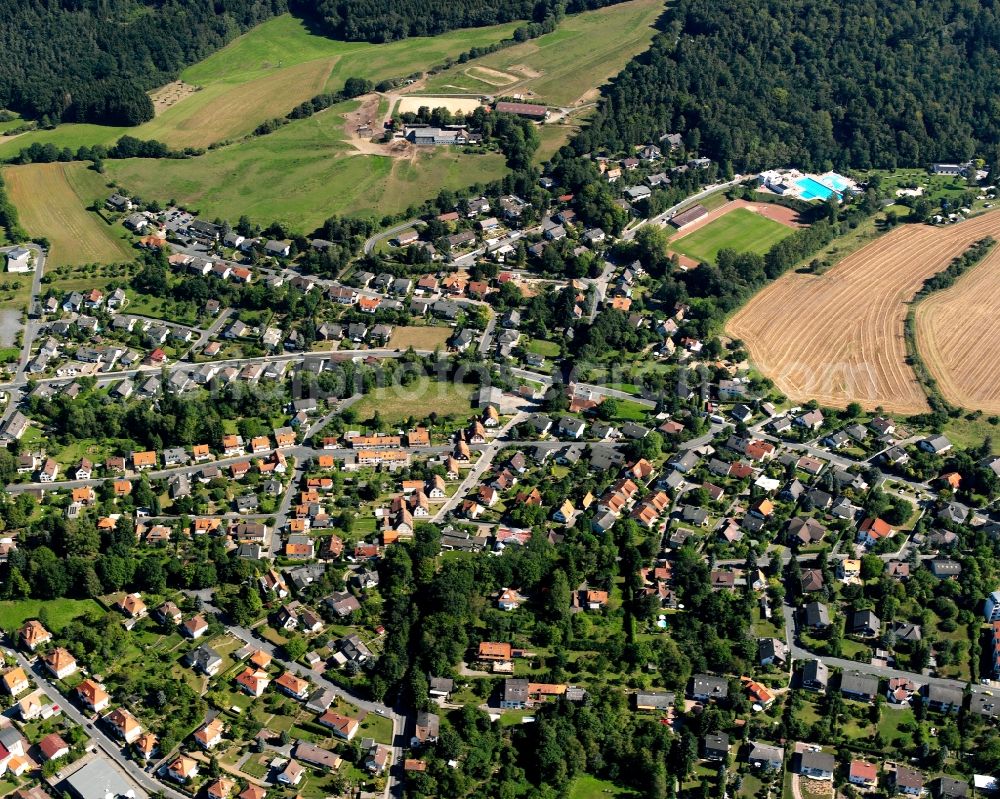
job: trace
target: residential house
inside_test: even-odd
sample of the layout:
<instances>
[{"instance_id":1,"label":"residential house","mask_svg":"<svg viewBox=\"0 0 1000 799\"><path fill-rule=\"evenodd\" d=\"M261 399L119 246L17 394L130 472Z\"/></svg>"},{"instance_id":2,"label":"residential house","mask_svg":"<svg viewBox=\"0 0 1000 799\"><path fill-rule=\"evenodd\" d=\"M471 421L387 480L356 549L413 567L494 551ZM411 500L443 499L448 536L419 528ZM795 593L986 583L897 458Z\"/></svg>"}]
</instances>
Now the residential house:
<instances>
[{"instance_id":1,"label":"residential house","mask_svg":"<svg viewBox=\"0 0 1000 799\"><path fill-rule=\"evenodd\" d=\"M809 690L820 691L825 691L828 685L829 679L829 669L822 661L816 660L808 660L803 666L801 674L803 687Z\"/></svg>"},{"instance_id":2,"label":"residential house","mask_svg":"<svg viewBox=\"0 0 1000 799\"><path fill-rule=\"evenodd\" d=\"M110 703L110 696L105 690L103 686L88 677L80 683L74 690L75 696L82 705L89 710L95 713L100 713L108 707Z\"/></svg>"},{"instance_id":3,"label":"residential house","mask_svg":"<svg viewBox=\"0 0 1000 799\"><path fill-rule=\"evenodd\" d=\"M747 761L753 767L769 770L777 770L781 768L784 760L784 749L780 747L764 743L751 741Z\"/></svg>"},{"instance_id":4,"label":"residential house","mask_svg":"<svg viewBox=\"0 0 1000 799\"><path fill-rule=\"evenodd\" d=\"M832 780L836 765L835 757L829 753L808 749L799 753L799 761L798 774L819 780Z\"/></svg>"},{"instance_id":5,"label":"residential house","mask_svg":"<svg viewBox=\"0 0 1000 799\"><path fill-rule=\"evenodd\" d=\"M53 640L50 632L37 620L29 620L19 629L19 639L22 645L33 652L39 647Z\"/></svg>"},{"instance_id":6,"label":"residential house","mask_svg":"<svg viewBox=\"0 0 1000 799\"><path fill-rule=\"evenodd\" d=\"M841 677L840 692L848 698L860 701L869 702L873 701L878 693L879 680L877 676L853 672L844 672Z\"/></svg>"},{"instance_id":7,"label":"residential house","mask_svg":"<svg viewBox=\"0 0 1000 799\"><path fill-rule=\"evenodd\" d=\"M892 784L897 793L913 796L920 796L924 791L924 776L919 772L904 765L897 765L892 776Z\"/></svg>"},{"instance_id":8,"label":"residential house","mask_svg":"<svg viewBox=\"0 0 1000 799\"><path fill-rule=\"evenodd\" d=\"M881 632L881 620L870 610L861 610L853 612L849 629L851 633L864 637L877 637Z\"/></svg>"},{"instance_id":9,"label":"residential house","mask_svg":"<svg viewBox=\"0 0 1000 799\"><path fill-rule=\"evenodd\" d=\"M875 764L859 759L852 759L849 766L848 775L848 781L852 784L869 790L877 787L878 783L878 768Z\"/></svg>"},{"instance_id":10,"label":"residential house","mask_svg":"<svg viewBox=\"0 0 1000 799\"><path fill-rule=\"evenodd\" d=\"M205 724L194 733L194 739L203 749L210 750L219 744L222 740L224 726L221 717L218 716Z\"/></svg>"},{"instance_id":11,"label":"residential house","mask_svg":"<svg viewBox=\"0 0 1000 799\"><path fill-rule=\"evenodd\" d=\"M728 681L724 678L706 674L697 674L692 677L689 692L690 697L695 700L703 702L712 701L725 701L728 697Z\"/></svg>"},{"instance_id":12,"label":"residential house","mask_svg":"<svg viewBox=\"0 0 1000 799\"><path fill-rule=\"evenodd\" d=\"M105 720L117 736L123 740L128 744L134 743L141 734L142 730L141 724L130 711L123 707L119 707L107 716Z\"/></svg>"},{"instance_id":13,"label":"residential house","mask_svg":"<svg viewBox=\"0 0 1000 799\"><path fill-rule=\"evenodd\" d=\"M44 655L43 662L47 670L57 679L61 680L74 674L78 668L75 658L65 648L57 647Z\"/></svg>"},{"instance_id":14,"label":"residential house","mask_svg":"<svg viewBox=\"0 0 1000 799\"><path fill-rule=\"evenodd\" d=\"M727 759L730 749L730 743L728 735L724 733L717 733L704 736L702 740L702 755L705 759L715 761L723 761Z\"/></svg>"}]
</instances>

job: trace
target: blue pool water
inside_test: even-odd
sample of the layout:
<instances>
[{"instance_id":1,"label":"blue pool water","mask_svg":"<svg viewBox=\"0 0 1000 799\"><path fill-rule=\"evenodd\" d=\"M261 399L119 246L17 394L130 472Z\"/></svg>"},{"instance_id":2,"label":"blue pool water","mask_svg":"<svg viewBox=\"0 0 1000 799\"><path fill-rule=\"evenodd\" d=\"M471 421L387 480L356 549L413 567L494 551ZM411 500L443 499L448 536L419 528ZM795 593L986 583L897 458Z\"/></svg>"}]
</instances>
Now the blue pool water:
<instances>
[{"instance_id":1,"label":"blue pool water","mask_svg":"<svg viewBox=\"0 0 1000 799\"><path fill-rule=\"evenodd\" d=\"M809 200L818 199L825 200L837 192L814 179L809 177L805 177L796 181L796 185L801 189L801 195L802 199Z\"/></svg>"},{"instance_id":2,"label":"blue pool water","mask_svg":"<svg viewBox=\"0 0 1000 799\"><path fill-rule=\"evenodd\" d=\"M848 180L839 174L830 172L823 176L823 181L824 183L838 192L842 192L848 185Z\"/></svg>"}]
</instances>

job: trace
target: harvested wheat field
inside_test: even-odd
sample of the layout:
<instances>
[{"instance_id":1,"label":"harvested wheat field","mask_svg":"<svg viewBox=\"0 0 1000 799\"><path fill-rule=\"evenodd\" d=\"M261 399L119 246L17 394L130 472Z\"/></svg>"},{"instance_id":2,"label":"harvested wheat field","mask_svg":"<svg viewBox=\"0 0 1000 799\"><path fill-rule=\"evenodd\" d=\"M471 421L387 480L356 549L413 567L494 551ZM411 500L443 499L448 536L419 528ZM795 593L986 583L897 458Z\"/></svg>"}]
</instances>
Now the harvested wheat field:
<instances>
[{"instance_id":1,"label":"harvested wheat field","mask_svg":"<svg viewBox=\"0 0 1000 799\"><path fill-rule=\"evenodd\" d=\"M918 413L927 410L926 398L905 358L904 321L908 304L926 278L940 271L969 245L987 235L1000 235L1000 212L995 211L946 228L906 224L856 252L822 276L788 273L761 291L728 322L727 334L743 340L756 366L795 402L815 399L828 406L843 407L855 400L869 410L881 405L887 411L903 414Z\"/></svg>"},{"instance_id":2,"label":"harvested wheat field","mask_svg":"<svg viewBox=\"0 0 1000 799\"><path fill-rule=\"evenodd\" d=\"M943 396L953 404L991 414L1000 413L1000 335L996 323L997 312L1000 307L1000 250L995 249L950 288L932 294L917 305L916 318L917 347L926 365L933 375Z\"/></svg>"}]
</instances>

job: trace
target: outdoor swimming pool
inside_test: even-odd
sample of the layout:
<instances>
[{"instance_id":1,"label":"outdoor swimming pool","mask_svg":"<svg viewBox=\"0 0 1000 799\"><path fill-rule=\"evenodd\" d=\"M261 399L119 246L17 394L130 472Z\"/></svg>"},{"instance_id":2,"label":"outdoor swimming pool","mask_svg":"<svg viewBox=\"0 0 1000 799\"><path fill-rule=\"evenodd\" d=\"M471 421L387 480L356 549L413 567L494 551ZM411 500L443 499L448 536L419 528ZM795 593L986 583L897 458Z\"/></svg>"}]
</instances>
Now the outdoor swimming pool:
<instances>
[{"instance_id":1,"label":"outdoor swimming pool","mask_svg":"<svg viewBox=\"0 0 1000 799\"><path fill-rule=\"evenodd\" d=\"M839 193L843 192L851 183L848 179L834 172L828 172L820 177L820 182L825 185L833 189Z\"/></svg>"},{"instance_id":2,"label":"outdoor swimming pool","mask_svg":"<svg viewBox=\"0 0 1000 799\"><path fill-rule=\"evenodd\" d=\"M804 177L796 181L796 185L801 191L800 195L802 199L807 200L819 199L824 200L837 193L832 189L811 177Z\"/></svg>"}]
</instances>

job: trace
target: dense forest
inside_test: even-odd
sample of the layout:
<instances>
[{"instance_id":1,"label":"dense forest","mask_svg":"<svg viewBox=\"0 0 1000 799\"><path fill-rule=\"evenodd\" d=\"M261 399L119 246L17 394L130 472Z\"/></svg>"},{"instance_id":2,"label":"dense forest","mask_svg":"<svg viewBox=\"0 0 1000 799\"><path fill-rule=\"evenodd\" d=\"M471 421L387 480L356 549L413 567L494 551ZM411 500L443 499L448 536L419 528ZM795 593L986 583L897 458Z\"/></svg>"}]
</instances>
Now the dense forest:
<instances>
[{"instance_id":1,"label":"dense forest","mask_svg":"<svg viewBox=\"0 0 1000 799\"><path fill-rule=\"evenodd\" d=\"M65 121L123 125L137 125L153 117L153 105L145 92L175 78L182 68L203 58L249 28L285 9L284 0L55 0L0 0L0 36L4 42L4 57L0 66L0 107L8 107L43 121Z\"/></svg>"},{"instance_id":2,"label":"dense forest","mask_svg":"<svg viewBox=\"0 0 1000 799\"><path fill-rule=\"evenodd\" d=\"M336 38L380 43L416 36L436 35L453 29L484 26L520 20L540 22L549 17L612 5L623 0L551 0L290 0L289 7L296 13L316 19L325 33Z\"/></svg>"},{"instance_id":3,"label":"dense forest","mask_svg":"<svg viewBox=\"0 0 1000 799\"><path fill-rule=\"evenodd\" d=\"M670 131L684 132L688 146L739 170L792 164L808 168L921 166L936 160L968 159L976 154L991 156L1000 136L1000 104L993 88L1000 83L1000 11L995 4L945 0L939 3L915 3L899 0L684 0L676 4L649 52L631 63L617 79L593 124L576 139L578 151L621 150Z\"/></svg>"}]
</instances>

